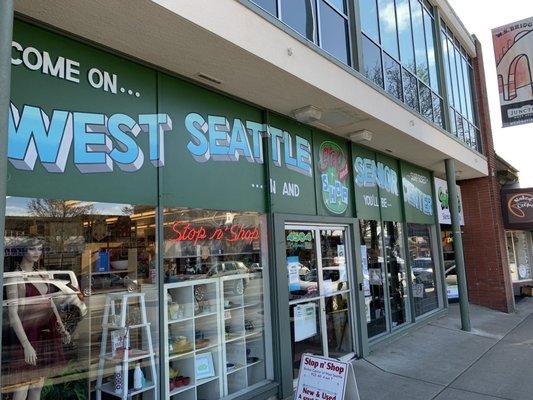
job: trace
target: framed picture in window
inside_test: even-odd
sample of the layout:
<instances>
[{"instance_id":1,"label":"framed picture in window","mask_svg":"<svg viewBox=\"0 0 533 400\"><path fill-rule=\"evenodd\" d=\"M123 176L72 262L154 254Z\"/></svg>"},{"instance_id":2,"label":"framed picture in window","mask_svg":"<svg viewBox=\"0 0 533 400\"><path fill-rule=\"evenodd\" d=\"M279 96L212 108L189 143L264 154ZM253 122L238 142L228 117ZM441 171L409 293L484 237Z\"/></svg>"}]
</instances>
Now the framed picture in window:
<instances>
[{"instance_id":1,"label":"framed picture in window","mask_svg":"<svg viewBox=\"0 0 533 400\"><path fill-rule=\"evenodd\" d=\"M197 354L195 357L195 372L196 380L199 380L209 378L215 376L215 372L212 353L208 351L207 353Z\"/></svg>"}]
</instances>

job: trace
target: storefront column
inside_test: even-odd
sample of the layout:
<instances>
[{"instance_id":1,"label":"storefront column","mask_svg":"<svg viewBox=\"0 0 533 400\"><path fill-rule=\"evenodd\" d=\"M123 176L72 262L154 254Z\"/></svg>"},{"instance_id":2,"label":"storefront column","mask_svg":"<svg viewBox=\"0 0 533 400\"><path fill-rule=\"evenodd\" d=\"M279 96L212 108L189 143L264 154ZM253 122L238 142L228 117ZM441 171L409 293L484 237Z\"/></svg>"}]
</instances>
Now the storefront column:
<instances>
[{"instance_id":1,"label":"storefront column","mask_svg":"<svg viewBox=\"0 0 533 400\"><path fill-rule=\"evenodd\" d=\"M0 257L0 287L3 287L4 257L4 241L5 219L7 168L7 148L8 116L10 100L11 72L11 48L13 25L13 19L14 9L13 0L2 0L0 3L0 253L3 257ZM0 307L0 320L2 320L2 315L3 307ZM0 343L2 340L2 334L0 329ZM1 351L0 353L0 365L1 363ZM0 387L2 386L0 380Z\"/></svg>"},{"instance_id":2,"label":"storefront column","mask_svg":"<svg viewBox=\"0 0 533 400\"><path fill-rule=\"evenodd\" d=\"M457 188L455 176L455 159L446 159L445 162L448 190L449 207L450 211L453 236L453 245L455 256L456 267L458 283L458 288L460 305L461 321L462 330L467 331L471 331L467 286L464 259L461 229L459 215L459 205Z\"/></svg>"}]
</instances>

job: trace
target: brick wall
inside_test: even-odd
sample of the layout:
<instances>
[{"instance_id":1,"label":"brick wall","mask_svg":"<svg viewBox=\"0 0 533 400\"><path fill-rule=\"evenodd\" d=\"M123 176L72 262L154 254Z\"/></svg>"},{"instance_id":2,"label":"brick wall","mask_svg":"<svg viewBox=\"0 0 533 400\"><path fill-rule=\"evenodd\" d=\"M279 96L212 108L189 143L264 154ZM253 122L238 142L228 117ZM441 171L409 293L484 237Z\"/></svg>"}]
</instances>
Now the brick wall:
<instances>
[{"instance_id":1,"label":"brick wall","mask_svg":"<svg viewBox=\"0 0 533 400\"><path fill-rule=\"evenodd\" d=\"M514 312L514 301L513 292L506 252L504 227L500 203L500 186L496 178L496 161L489 112L482 52L480 43L476 39L477 58L473 60L474 74L476 85L476 101L479 112L479 118L483 151L487 158L489 169L489 177L460 181L462 194L465 222L463 240L468 289L470 302L505 312Z\"/></svg>"}]
</instances>

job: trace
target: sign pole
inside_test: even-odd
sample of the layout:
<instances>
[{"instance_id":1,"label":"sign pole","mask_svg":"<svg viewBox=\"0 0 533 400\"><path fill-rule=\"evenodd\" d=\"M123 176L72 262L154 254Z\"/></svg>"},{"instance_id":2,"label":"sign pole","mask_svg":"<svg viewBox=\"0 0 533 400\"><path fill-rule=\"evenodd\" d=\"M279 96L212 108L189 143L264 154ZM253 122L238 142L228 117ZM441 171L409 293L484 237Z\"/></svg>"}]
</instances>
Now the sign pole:
<instances>
[{"instance_id":1,"label":"sign pole","mask_svg":"<svg viewBox=\"0 0 533 400\"><path fill-rule=\"evenodd\" d=\"M467 287L462 238L459 214L459 207L458 194L455 176L455 159L446 159L445 162L448 190L449 207L453 234L453 245L455 256L460 306L461 322L462 330L469 332L471 328Z\"/></svg>"},{"instance_id":2,"label":"sign pole","mask_svg":"<svg viewBox=\"0 0 533 400\"><path fill-rule=\"evenodd\" d=\"M0 3L0 287L3 287L4 263L4 241L5 219L6 196L7 176L7 156L8 120L10 101L11 73L11 48L13 25L14 7L13 0L2 0ZM3 307L0 307L0 322L2 319ZM2 333L0 329L0 344L2 337ZM0 365L1 363L1 351L0 353ZM0 379L0 388L1 386L1 377Z\"/></svg>"}]
</instances>

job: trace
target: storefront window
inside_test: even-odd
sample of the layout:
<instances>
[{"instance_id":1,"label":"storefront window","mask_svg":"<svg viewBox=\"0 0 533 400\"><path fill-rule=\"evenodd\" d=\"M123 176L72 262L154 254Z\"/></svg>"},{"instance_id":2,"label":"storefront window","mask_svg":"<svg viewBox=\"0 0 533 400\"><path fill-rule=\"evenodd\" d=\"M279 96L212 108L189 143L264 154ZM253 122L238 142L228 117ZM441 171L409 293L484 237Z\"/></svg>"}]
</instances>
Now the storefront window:
<instances>
[{"instance_id":1,"label":"storefront window","mask_svg":"<svg viewBox=\"0 0 533 400\"><path fill-rule=\"evenodd\" d=\"M360 220L360 227L361 246L363 261L363 287L365 299L365 307L367 323L368 337L370 338L387 331L386 308L384 277L384 266L381 225L379 221L371 220Z\"/></svg>"},{"instance_id":2,"label":"storefront window","mask_svg":"<svg viewBox=\"0 0 533 400\"><path fill-rule=\"evenodd\" d=\"M389 290L392 328L403 324L409 321L409 313L407 285L407 276L405 260L405 251L403 241L402 223L397 222L384 222L384 230L385 252Z\"/></svg>"},{"instance_id":3,"label":"storefront window","mask_svg":"<svg viewBox=\"0 0 533 400\"><path fill-rule=\"evenodd\" d=\"M423 224L408 224L408 236L409 254L412 276L415 313L416 317L420 316L438 308L438 296L436 268L434 258L432 245L431 226Z\"/></svg>"},{"instance_id":4,"label":"storefront window","mask_svg":"<svg viewBox=\"0 0 533 400\"><path fill-rule=\"evenodd\" d=\"M517 281L532 280L532 275L531 248L531 240L529 232L521 231L506 231L506 241L507 245L508 259L511 275L513 281Z\"/></svg>"},{"instance_id":5,"label":"storefront window","mask_svg":"<svg viewBox=\"0 0 533 400\"><path fill-rule=\"evenodd\" d=\"M8 197L6 210L4 272L4 319L2 341L2 392L14 399L60 399L67 398L86 399L100 396L135 393L142 399L157 398L158 364L158 304L155 236L155 209L149 206Z\"/></svg>"},{"instance_id":6,"label":"storefront window","mask_svg":"<svg viewBox=\"0 0 533 400\"><path fill-rule=\"evenodd\" d=\"M269 336L270 326L267 291L268 273L266 254L267 249L264 217L256 213L243 213L182 209L165 209L164 214L164 262L166 310L164 314L166 343L165 360L169 396L180 394L181 398L220 398L242 392L248 388L271 377L271 353L265 346L265 338Z\"/></svg>"}]
</instances>

